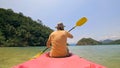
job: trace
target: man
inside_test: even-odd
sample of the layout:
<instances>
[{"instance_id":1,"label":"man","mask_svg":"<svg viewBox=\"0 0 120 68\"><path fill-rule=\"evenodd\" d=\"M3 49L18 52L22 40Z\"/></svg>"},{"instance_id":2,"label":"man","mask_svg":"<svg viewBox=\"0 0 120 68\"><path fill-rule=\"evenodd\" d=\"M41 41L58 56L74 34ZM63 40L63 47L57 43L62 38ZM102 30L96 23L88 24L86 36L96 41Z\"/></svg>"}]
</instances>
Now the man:
<instances>
[{"instance_id":1,"label":"man","mask_svg":"<svg viewBox=\"0 0 120 68\"><path fill-rule=\"evenodd\" d=\"M67 47L67 38L73 38L73 36L68 32L64 30L64 26L65 27L61 21L60 23L58 23L56 27L57 29L57 30L51 33L48 39L47 44L46 44L49 49L50 45L52 46L50 52L49 56L52 57L56 57L54 58L60 57L64 57L69 56L69 51Z\"/></svg>"}]
</instances>

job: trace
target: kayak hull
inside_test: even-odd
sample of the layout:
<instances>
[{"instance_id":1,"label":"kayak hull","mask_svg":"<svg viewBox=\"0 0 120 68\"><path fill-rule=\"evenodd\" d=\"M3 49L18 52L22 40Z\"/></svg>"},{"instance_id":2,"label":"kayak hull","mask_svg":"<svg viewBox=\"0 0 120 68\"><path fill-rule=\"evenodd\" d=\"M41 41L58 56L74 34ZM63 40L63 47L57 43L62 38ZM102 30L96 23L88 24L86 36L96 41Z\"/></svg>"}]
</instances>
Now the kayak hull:
<instances>
[{"instance_id":1,"label":"kayak hull","mask_svg":"<svg viewBox=\"0 0 120 68\"><path fill-rule=\"evenodd\" d=\"M43 54L39 57L35 59L30 60L25 62L12 67L13 68L107 68L103 66L89 61L83 58L78 57L80 56L74 55L69 56L71 57L59 58L50 58L48 55L48 53L44 53L46 54Z\"/></svg>"}]
</instances>

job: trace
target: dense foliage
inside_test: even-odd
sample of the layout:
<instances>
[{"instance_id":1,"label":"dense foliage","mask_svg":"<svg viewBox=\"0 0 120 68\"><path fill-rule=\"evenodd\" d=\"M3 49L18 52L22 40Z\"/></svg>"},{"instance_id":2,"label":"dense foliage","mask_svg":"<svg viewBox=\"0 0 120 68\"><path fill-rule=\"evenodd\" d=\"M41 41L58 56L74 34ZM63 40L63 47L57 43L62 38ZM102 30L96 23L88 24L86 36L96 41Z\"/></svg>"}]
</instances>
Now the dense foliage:
<instances>
[{"instance_id":1,"label":"dense foliage","mask_svg":"<svg viewBox=\"0 0 120 68\"><path fill-rule=\"evenodd\" d=\"M83 38L77 42L77 45L97 45L102 43L91 38Z\"/></svg>"},{"instance_id":2,"label":"dense foliage","mask_svg":"<svg viewBox=\"0 0 120 68\"><path fill-rule=\"evenodd\" d=\"M27 17L22 14L24 13L19 12L21 13L16 13L11 9L6 9L0 8L0 47L3 46L40 46L45 45L45 43L49 35L53 30L46 26L42 24L42 21L38 19L37 21L32 20L30 17Z\"/></svg>"}]
</instances>

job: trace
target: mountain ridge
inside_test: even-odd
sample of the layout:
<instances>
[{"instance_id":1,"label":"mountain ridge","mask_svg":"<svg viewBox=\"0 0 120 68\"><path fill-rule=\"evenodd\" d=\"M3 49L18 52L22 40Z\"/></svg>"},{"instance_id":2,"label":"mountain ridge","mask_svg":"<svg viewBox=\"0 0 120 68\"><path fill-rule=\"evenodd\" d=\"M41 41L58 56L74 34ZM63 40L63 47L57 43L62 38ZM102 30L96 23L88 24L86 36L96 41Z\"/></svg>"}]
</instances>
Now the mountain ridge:
<instances>
[{"instance_id":1,"label":"mountain ridge","mask_svg":"<svg viewBox=\"0 0 120 68\"><path fill-rule=\"evenodd\" d=\"M90 38L83 38L79 40L76 44L77 45L109 45L116 44L120 44L120 39L115 40L107 39L98 41L94 39Z\"/></svg>"}]
</instances>

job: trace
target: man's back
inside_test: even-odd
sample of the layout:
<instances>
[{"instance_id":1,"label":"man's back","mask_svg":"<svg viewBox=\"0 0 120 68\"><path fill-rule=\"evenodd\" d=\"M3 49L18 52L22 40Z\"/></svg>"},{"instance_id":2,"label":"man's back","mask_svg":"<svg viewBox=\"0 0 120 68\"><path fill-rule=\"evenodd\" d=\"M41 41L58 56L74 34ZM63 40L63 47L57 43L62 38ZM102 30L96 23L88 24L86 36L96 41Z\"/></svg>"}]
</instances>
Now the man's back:
<instances>
[{"instance_id":1,"label":"man's back","mask_svg":"<svg viewBox=\"0 0 120 68\"><path fill-rule=\"evenodd\" d=\"M73 38L72 37L72 35L66 31L62 30L57 30L59 31L53 31L55 32L51 33L50 37L52 46L52 48L50 52L50 56L66 56L68 52L67 51L67 44L66 46L67 42L67 37Z\"/></svg>"}]
</instances>

